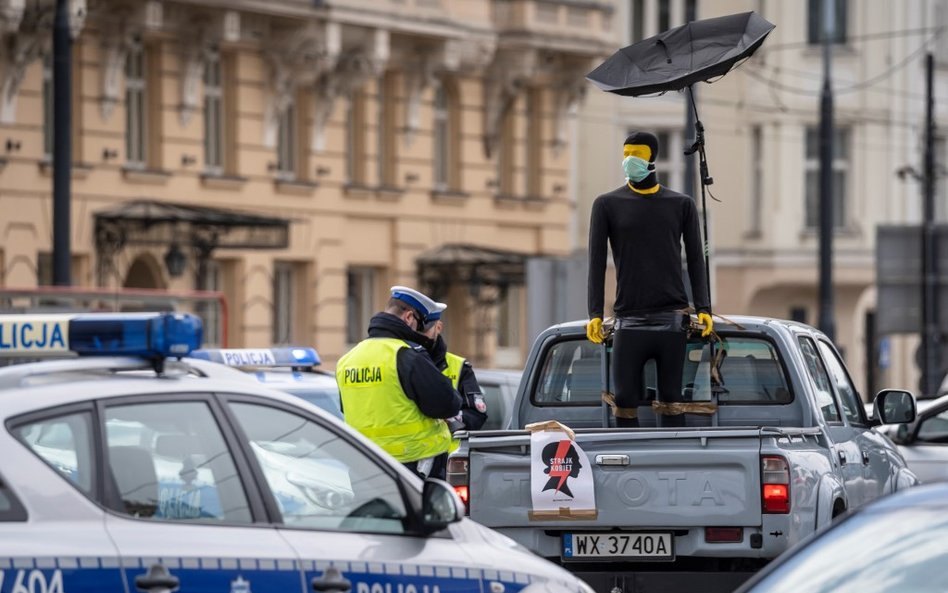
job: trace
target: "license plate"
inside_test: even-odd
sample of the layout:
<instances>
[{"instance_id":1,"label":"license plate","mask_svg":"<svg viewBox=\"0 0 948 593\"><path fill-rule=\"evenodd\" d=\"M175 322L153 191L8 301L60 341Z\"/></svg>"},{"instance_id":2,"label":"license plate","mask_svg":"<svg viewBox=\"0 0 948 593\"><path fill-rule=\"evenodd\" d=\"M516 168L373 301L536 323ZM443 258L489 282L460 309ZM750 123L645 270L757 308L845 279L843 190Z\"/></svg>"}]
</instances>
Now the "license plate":
<instances>
[{"instance_id":1,"label":"license plate","mask_svg":"<svg viewBox=\"0 0 948 593\"><path fill-rule=\"evenodd\" d=\"M634 558L654 560L670 560L674 559L673 538L671 533L564 533L563 538L563 560L578 559L593 559Z\"/></svg>"}]
</instances>

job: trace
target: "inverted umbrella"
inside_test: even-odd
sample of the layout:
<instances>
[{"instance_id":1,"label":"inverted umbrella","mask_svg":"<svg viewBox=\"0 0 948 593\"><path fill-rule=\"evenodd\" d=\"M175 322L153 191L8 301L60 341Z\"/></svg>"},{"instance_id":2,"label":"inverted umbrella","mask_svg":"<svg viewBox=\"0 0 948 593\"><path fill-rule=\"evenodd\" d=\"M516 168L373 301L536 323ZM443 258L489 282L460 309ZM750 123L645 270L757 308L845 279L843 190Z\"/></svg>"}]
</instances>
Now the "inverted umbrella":
<instances>
[{"instance_id":1,"label":"inverted umbrella","mask_svg":"<svg viewBox=\"0 0 948 593\"><path fill-rule=\"evenodd\" d=\"M754 12L749 12L689 22L619 50L586 76L586 78L603 90L626 96L636 96L684 89L696 82L706 81L724 75L738 62L752 55L775 26Z\"/></svg>"},{"instance_id":2,"label":"inverted umbrella","mask_svg":"<svg viewBox=\"0 0 948 593\"><path fill-rule=\"evenodd\" d=\"M706 274L710 293L710 273L706 197L706 187L714 182L709 173L705 151L704 126L698 117L692 86L696 82L708 82L727 73L739 62L749 57L758 49L775 25L753 12L737 14L693 21L620 49L587 75L587 79L603 90L625 96L649 95L688 89L691 104L695 117L695 144L684 153L688 155L698 152L701 183Z\"/></svg>"}]
</instances>

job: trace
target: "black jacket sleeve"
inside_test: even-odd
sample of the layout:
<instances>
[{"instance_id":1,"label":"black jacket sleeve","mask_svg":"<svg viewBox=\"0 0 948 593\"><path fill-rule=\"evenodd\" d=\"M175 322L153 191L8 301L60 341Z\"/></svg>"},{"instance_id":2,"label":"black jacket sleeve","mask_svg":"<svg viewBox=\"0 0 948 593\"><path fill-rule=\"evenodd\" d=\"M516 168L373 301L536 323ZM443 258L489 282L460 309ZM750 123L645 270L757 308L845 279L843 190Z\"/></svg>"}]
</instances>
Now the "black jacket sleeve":
<instances>
[{"instance_id":1,"label":"black jacket sleeve","mask_svg":"<svg viewBox=\"0 0 948 593\"><path fill-rule=\"evenodd\" d=\"M593 203L590 221L588 245L588 283L587 302L589 318L603 318L605 274L607 263L609 224L604 202L600 197Z\"/></svg>"},{"instance_id":2,"label":"black jacket sleeve","mask_svg":"<svg viewBox=\"0 0 948 593\"><path fill-rule=\"evenodd\" d=\"M421 346L411 347L400 349L397 356L397 370L400 383L407 396L416 403L423 414L431 418L446 419L457 415L461 408L461 396L454 389L450 380L437 369L426 351Z\"/></svg>"},{"instance_id":3,"label":"black jacket sleeve","mask_svg":"<svg viewBox=\"0 0 948 593\"><path fill-rule=\"evenodd\" d=\"M459 390L463 401L461 409L462 419L467 430L478 430L482 428L488 418L488 414L477 409L479 399L483 408L484 404L483 393L477 381L472 365L467 361L465 361L460 372L459 383Z\"/></svg>"},{"instance_id":4,"label":"black jacket sleeve","mask_svg":"<svg viewBox=\"0 0 948 593\"><path fill-rule=\"evenodd\" d=\"M710 301L704 256L699 227L697 208L693 199L686 199L682 201L684 207L682 228L687 262L687 269L691 284L694 306L697 312L710 313Z\"/></svg>"}]
</instances>

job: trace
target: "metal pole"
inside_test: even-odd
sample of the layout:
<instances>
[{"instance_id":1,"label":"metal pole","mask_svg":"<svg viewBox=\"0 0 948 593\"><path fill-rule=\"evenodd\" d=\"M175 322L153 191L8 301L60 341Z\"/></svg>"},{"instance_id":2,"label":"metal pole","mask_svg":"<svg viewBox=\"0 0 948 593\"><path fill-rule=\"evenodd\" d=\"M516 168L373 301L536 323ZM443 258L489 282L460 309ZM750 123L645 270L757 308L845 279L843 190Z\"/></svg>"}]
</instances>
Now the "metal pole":
<instances>
[{"instance_id":1,"label":"metal pole","mask_svg":"<svg viewBox=\"0 0 948 593\"><path fill-rule=\"evenodd\" d=\"M70 211L71 189L71 95L71 42L69 20L69 0L57 0L53 32L53 128L54 132L53 141L53 284L59 286L71 286L71 215Z\"/></svg>"},{"instance_id":2,"label":"metal pole","mask_svg":"<svg viewBox=\"0 0 948 593\"><path fill-rule=\"evenodd\" d=\"M710 249L708 227L708 214L706 198L707 186L713 184L713 179L710 175L705 150L704 126L697 114L696 104L692 87L688 86L692 108L694 112L696 139L694 146L686 152L686 156L697 151L699 159L699 168L701 191L702 222L704 237L704 254L706 278L708 290L708 298L709 306L712 302L711 298Z\"/></svg>"},{"instance_id":3,"label":"metal pole","mask_svg":"<svg viewBox=\"0 0 948 593\"><path fill-rule=\"evenodd\" d=\"M834 222L833 201L833 173L832 169L834 153L833 146L833 99L831 83L832 41L834 30L834 18L835 0L823 0L824 15L823 41L824 78L821 96L820 120L820 187L819 198L820 202L819 217L819 328L831 340L835 340L835 324L833 306L832 262Z\"/></svg>"},{"instance_id":4,"label":"metal pole","mask_svg":"<svg viewBox=\"0 0 948 593\"><path fill-rule=\"evenodd\" d=\"M926 57L926 127L923 184L922 259L922 375L920 383L923 391L922 395L935 395L938 389L939 349L938 313L937 302L937 270L934 198L935 194L934 153L934 91L933 87L934 57L929 52Z\"/></svg>"}]
</instances>

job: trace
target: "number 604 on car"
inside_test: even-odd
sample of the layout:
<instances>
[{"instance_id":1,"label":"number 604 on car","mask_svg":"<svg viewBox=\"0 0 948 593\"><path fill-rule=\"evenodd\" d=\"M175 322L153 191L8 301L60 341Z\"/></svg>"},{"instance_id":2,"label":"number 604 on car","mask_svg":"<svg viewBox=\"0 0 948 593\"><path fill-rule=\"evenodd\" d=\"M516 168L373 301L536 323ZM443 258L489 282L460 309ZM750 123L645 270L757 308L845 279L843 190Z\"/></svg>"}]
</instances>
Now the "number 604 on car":
<instances>
[{"instance_id":1,"label":"number 604 on car","mask_svg":"<svg viewBox=\"0 0 948 593\"><path fill-rule=\"evenodd\" d=\"M563 560L627 558L631 559L670 560L674 558L671 533L563 533Z\"/></svg>"}]
</instances>

